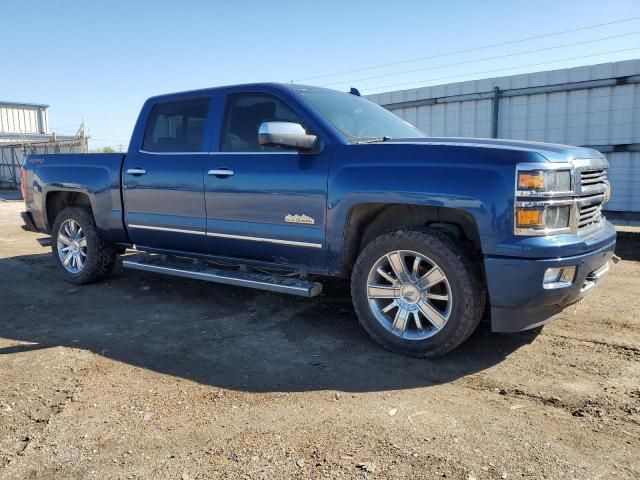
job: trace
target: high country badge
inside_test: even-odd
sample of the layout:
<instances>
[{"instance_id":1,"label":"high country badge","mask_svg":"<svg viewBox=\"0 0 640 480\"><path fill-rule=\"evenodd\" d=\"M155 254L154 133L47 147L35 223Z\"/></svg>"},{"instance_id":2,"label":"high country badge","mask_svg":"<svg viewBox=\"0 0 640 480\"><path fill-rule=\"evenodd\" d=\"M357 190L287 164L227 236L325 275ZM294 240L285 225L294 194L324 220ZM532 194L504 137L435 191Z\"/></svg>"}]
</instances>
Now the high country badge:
<instances>
[{"instance_id":1,"label":"high country badge","mask_svg":"<svg viewBox=\"0 0 640 480\"><path fill-rule=\"evenodd\" d=\"M306 215L302 214L303 215L297 214L289 214L285 216L285 222L290 223L308 224L312 225L315 224L315 219Z\"/></svg>"}]
</instances>

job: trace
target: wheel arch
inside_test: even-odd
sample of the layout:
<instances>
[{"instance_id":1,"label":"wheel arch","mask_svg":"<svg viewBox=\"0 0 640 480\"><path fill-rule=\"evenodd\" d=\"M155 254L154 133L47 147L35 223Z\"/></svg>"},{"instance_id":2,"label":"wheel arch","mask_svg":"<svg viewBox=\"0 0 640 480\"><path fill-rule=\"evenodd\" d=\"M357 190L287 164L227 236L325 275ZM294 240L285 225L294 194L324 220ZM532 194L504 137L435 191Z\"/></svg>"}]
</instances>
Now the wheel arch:
<instances>
[{"instance_id":1,"label":"wheel arch","mask_svg":"<svg viewBox=\"0 0 640 480\"><path fill-rule=\"evenodd\" d=\"M342 265L343 273L350 274L359 253L368 243L380 235L400 229L412 229L433 228L441 230L463 242L468 249L474 252L481 252L481 243L478 227L475 220L471 214L463 210L449 207L409 204L362 203L353 206L349 212L345 226Z\"/></svg>"},{"instance_id":2,"label":"wheel arch","mask_svg":"<svg viewBox=\"0 0 640 480\"><path fill-rule=\"evenodd\" d=\"M46 218L45 220L47 229L51 231L57 215L64 209L71 206L78 206L87 208L90 211L92 211L92 205L88 193L71 190L56 190L47 192L45 199L45 212Z\"/></svg>"}]
</instances>

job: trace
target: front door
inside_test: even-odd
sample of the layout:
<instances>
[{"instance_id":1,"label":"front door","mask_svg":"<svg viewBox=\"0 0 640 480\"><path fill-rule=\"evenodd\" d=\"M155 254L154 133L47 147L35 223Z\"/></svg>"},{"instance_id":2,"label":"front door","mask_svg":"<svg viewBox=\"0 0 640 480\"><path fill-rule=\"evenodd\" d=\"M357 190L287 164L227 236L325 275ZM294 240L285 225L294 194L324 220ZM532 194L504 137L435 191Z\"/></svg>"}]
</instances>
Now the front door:
<instances>
[{"instance_id":1,"label":"front door","mask_svg":"<svg viewBox=\"0 0 640 480\"><path fill-rule=\"evenodd\" d=\"M207 236L210 252L215 255L243 258L294 266L320 267L324 264L327 184L329 161L327 153L300 153L296 150L261 146L258 141L258 130L261 123L269 121L284 121L304 124L296 113L281 99L267 93L237 93L228 96L222 127L219 151L210 152L205 171L205 191L207 218Z\"/></svg>"},{"instance_id":2,"label":"front door","mask_svg":"<svg viewBox=\"0 0 640 480\"><path fill-rule=\"evenodd\" d=\"M157 103L150 110L141 150L131 148L125 159L123 177L126 223L131 241L138 246L167 250L207 253L208 249L206 238L206 218L204 200L204 174L208 145L205 141L205 127L210 100L209 96Z\"/></svg>"}]
</instances>

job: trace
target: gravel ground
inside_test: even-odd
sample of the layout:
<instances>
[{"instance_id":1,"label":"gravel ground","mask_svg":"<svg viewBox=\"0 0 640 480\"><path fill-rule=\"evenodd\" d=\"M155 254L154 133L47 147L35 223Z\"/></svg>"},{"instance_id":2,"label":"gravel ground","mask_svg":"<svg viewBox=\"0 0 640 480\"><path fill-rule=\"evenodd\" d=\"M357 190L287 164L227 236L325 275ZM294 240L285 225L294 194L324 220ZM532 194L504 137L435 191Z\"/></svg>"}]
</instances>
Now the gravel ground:
<instances>
[{"instance_id":1,"label":"gravel ground","mask_svg":"<svg viewBox=\"0 0 640 480\"><path fill-rule=\"evenodd\" d=\"M375 346L357 325L345 282L331 281L322 297L305 299L119 269L108 283L78 287L60 281L48 252L35 241L42 236L19 229L21 201L0 202L0 479L77 478L85 479L138 478L188 479L211 478L351 478L546 479L640 478L640 236L632 231L622 235L618 252L623 258L589 297L540 331L511 335L492 334L482 328L462 347L440 360L414 360L391 354Z\"/></svg>"}]
</instances>

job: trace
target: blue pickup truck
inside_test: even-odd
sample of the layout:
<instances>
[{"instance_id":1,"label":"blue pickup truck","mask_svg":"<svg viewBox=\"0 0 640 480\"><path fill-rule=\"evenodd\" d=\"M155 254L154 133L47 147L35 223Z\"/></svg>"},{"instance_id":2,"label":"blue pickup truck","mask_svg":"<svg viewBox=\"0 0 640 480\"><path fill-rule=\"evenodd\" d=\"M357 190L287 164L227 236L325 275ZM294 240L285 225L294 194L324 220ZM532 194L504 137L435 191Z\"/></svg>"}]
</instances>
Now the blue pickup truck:
<instances>
[{"instance_id":1,"label":"blue pickup truck","mask_svg":"<svg viewBox=\"0 0 640 480\"><path fill-rule=\"evenodd\" d=\"M440 356L461 344L485 317L495 332L514 332L537 327L583 297L608 270L616 242L615 229L602 216L602 206L610 196L606 158L595 150L553 144L489 139L429 137L391 113L357 94L299 85L255 84L199 90L153 97L142 108L126 154L57 154L28 156L22 171L25 228L51 234L53 257L64 279L80 285L108 277L119 254L128 268L312 297L321 293L323 276L350 278L353 303L360 322L373 339L389 350L417 357Z\"/></svg>"}]
</instances>

